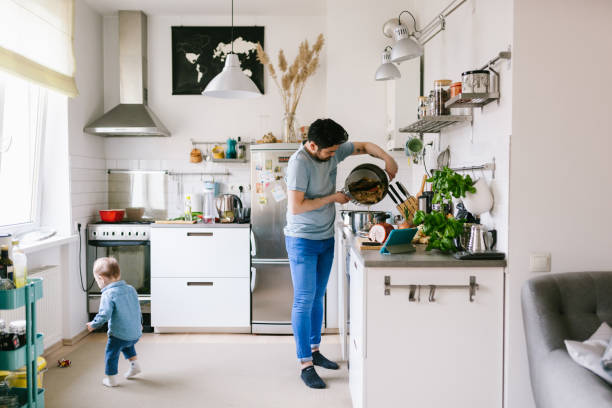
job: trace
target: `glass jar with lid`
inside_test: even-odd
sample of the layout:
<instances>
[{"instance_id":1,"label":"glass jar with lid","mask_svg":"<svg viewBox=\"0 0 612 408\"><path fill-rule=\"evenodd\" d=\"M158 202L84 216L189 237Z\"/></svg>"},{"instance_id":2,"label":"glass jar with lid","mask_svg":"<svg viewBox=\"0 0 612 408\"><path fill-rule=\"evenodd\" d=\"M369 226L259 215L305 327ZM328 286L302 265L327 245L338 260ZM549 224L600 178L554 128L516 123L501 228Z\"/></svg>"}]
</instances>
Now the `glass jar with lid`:
<instances>
[{"instance_id":1,"label":"glass jar with lid","mask_svg":"<svg viewBox=\"0 0 612 408\"><path fill-rule=\"evenodd\" d=\"M437 116L444 115L448 115L450 110L445 107L446 100L447 102L450 97L450 86L452 82L451 80L442 79L434 81L434 110L433 115Z\"/></svg>"},{"instance_id":2,"label":"glass jar with lid","mask_svg":"<svg viewBox=\"0 0 612 408\"><path fill-rule=\"evenodd\" d=\"M419 96L418 100L417 115L417 119L421 119L427 116L428 116L428 112L429 108L428 103L428 98L424 96Z\"/></svg>"}]
</instances>

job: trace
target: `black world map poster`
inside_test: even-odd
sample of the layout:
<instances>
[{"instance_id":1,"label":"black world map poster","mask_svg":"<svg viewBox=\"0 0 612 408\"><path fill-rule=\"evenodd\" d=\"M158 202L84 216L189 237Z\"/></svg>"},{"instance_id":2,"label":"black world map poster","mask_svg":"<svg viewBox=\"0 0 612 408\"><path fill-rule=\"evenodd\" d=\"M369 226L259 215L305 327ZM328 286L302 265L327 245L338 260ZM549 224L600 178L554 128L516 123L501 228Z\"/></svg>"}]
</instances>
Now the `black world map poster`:
<instances>
[{"instance_id":1,"label":"black world map poster","mask_svg":"<svg viewBox=\"0 0 612 408\"><path fill-rule=\"evenodd\" d=\"M172 95L181 95L201 94L209 82L223 70L226 55L231 52L231 27L220 27L174 26L172 30L172 71L173 80ZM264 26L238 27L234 26L234 53L239 56L243 72L252 79L260 91L264 94L264 68L257 59L256 46L258 42L264 47Z\"/></svg>"}]
</instances>

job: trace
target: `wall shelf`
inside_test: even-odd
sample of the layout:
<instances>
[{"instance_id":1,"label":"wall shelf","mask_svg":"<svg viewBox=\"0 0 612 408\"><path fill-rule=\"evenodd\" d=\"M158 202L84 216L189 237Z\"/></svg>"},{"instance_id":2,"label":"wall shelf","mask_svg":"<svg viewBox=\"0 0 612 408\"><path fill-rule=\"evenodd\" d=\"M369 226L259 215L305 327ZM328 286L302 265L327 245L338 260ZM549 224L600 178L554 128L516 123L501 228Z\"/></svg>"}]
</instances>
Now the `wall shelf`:
<instances>
[{"instance_id":1,"label":"wall shelf","mask_svg":"<svg viewBox=\"0 0 612 408\"><path fill-rule=\"evenodd\" d=\"M445 103L445 108L467 108L482 107L494 101L499 100L499 93L462 93L453 97Z\"/></svg>"},{"instance_id":2,"label":"wall shelf","mask_svg":"<svg viewBox=\"0 0 612 408\"><path fill-rule=\"evenodd\" d=\"M399 129L399 132L406 133L439 133L444 128L459 123L472 123L472 115L443 115L439 116L431 116L425 117L405 127Z\"/></svg>"},{"instance_id":3,"label":"wall shelf","mask_svg":"<svg viewBox=\"0 0 612 408\"><path fill-rule=\"evenodd\" d=\"M217 163L246 163L247 161L247 159L246 158L242 159L220 159L212 158L212 162Z\"/></svg>"}]
</instances>

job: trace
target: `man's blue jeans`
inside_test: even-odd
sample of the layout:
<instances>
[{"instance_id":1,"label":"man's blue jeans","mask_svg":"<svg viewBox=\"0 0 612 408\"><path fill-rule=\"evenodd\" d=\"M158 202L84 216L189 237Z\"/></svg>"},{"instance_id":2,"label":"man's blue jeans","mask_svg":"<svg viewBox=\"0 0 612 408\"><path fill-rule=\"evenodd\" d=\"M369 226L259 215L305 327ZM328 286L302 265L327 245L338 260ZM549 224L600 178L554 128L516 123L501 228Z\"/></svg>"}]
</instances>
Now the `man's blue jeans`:
<instances>
[{"instance_id":1,"label":"man's blue jeans","mask_svg":"<svg viewBox=\"0 0 612 408\"><path fill-rule=\"evenodd\" d=\"M134 346L138 340L130 341L123 340L109 335L105 353L105 374L110 376L118 374L118 361L121 351L127 360L137 355Z\"/></svg>"},{"instance_id":2,"label":"man's blue jeans","mask_svg":"<svg viewBox=\"0 0 612 408\"><path fill-rule=\"evenodd\" d=\"M324 308L323 301L334 257L334 238L323 240L313 240L286 236L286 246L289 257L291 271L294 290L294 300L292 310L292 326L296 344L298 359L303 362L312 360L312 348L318 347L321 341L321 331L323 320Z\"/></svg>"}]
</instances>

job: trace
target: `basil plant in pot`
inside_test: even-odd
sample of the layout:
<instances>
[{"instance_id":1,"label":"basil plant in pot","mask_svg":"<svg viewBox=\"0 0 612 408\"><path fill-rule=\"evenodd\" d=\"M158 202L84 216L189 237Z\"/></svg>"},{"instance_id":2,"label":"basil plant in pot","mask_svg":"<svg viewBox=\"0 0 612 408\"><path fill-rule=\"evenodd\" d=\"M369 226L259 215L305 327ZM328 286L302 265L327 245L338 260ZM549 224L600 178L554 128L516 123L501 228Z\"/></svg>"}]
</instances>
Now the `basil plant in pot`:
<instances>
[{"instance_id":1,"label":"basil plant in pot","mask_svg":"<svg viewBox=\"0 0 612 408\"><path fill-rule=\"evenodd\" d=\"M422 229L425 235L430 237L426 250L437 249L444 252L451 252L458 251L454 241L463 231L464 220L457 220L450 214L445 214L444 211L445 204L451 204L453 197L458 199L464 197L467 192L476 193L474 183L469 175L463 176L459 174L447 167L435 172L427 181L432 183L432 187L434 194L432 200L432 204L439 204L440 210L435 210L428 214L422 211L416 211L413 221L415 225L423 225Z\"/></svg>"}]
</instances>

